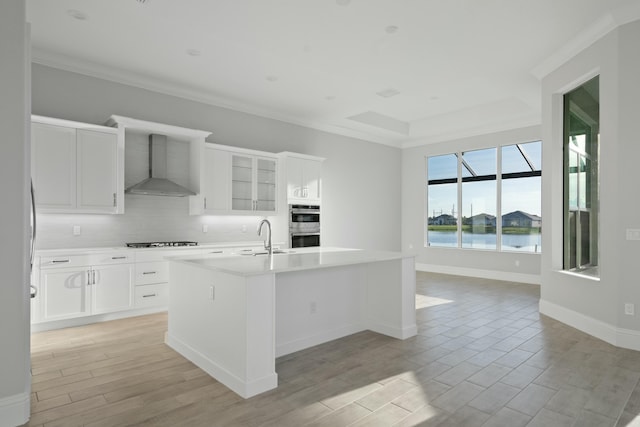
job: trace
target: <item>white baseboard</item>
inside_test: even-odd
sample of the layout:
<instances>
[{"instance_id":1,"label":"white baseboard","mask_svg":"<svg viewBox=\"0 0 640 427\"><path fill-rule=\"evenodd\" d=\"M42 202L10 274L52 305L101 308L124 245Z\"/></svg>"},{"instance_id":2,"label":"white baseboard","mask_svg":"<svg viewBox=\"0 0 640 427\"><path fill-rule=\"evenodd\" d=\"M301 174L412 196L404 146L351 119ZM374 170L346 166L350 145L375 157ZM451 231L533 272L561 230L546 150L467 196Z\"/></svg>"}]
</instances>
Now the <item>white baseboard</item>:
<instances>
[{"instance_id":1,"label":"white baseboard","mask_svg":"<svg viewBox=\"0 0 640 427\"><path fill-rule=\"evenodd\" d=\"M337 339L363 331L367 329L363 325L357 324L353 324L330 330L321 332L312 336L294 340L284 343L276 343L276 357L284 356L285 355Z\"/></svg>"},{"instance_id":2,"label":"white baseboard","mask_svg":"<svg viewBox=\"0 0 640 427\"><path fill-rule=\"evenodd\" d=\"M417 325L415 324L411 326L402 328L395 327L379 323L371 322L370 321L368 329L374 332L393 337L394 338L403 340L411 337L417 335Z\"/></svg>"},{"instance_id":3,"label":"white baseboard","mask_svg":"<svg viewBox=\"0 0 640 427\"><path fill-rule=\"evenodd\" d=\"M30 414L30 393L24 393L14 395L0 399L0 427L15 427L24 424L29 420Z\"/></svg>"},{"instance_id":4,"label":"white baseboard","mask_svg":"<svg viewBox=\"0 0 640 427\"><path fill-rule=\"evenodd\" d=\"M224 385L245 399L275 388L278 386L278 375L274 372L273 374L248 382L238 377L187 344L173 336L167 333L165 336L165 343L200 368Z\"/></svg>"},{"instance_id":5,"label":"white baseboard","mask_svg":"<svg viewBox=\"0 0 640 427\"><path fill-rule=\"evenodd\" d=\"M616 327L607 323L593 318L545 300L541 299L539 303L539 309L540 313L566 324L615 346L635 350L640 350L640 331L630 330Z\"/></svg>"},{"instance_id":6,"label":"white baseboard","mask_svg":"<svg viewBox=\"0 0 640 427\"><path fill-rule=\"evenodd\" d=\"M518 273L489 270L452 266L448 266L420 263L416 263L415 267L417 271L429 272L454 275L462 276L483 278L514 282L541 285L541 276L539 275Z\"/></svg>"},{"instance_id":7,"label":"white baseboard","mask_svg":"<svg viewBox=\"0 0 640 427\"><path fill-rule=\"evenodd\" d=\"M79 317L68 319L49 321L31 324L31 332L39 332L72 327L81 326L89 324L138 316L160 312L167 311L167 306L162 307L148 307L109 313Z\"/></svg>"}]
</instances>

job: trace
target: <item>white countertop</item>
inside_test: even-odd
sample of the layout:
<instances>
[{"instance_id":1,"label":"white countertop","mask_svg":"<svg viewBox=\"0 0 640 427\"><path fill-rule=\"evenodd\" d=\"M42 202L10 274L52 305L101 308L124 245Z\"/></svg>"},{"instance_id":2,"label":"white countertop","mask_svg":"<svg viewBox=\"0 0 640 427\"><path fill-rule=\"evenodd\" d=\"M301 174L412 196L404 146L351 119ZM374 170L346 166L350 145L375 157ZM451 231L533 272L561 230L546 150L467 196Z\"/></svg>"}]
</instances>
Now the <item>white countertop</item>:
<instances>
[{"instance_id":1,"label":"white countertop","mask_svg":"<svg viewBox=\"0 0 640 427\"><path fill-rule=\"evenodd\" d=\"M397 252L374 251L344 248L324 247L292 249L283 254L265 255L235 255L222 257L218 256L185 256L169 258L173 261L240 276L247 276L307 270L345 265L352 265L400 259L414 256Z\"/></svg>"},{"instance_id":2,"label":"white countertop","mask_svg":"<svg viewBox=\"0 0 640 427\"><path fill-rule=\"evenodd\" d=\"M247 241L245 242L232 242L210 243L205 243L194 246L157 247L147 248L134 248L125 246L107 247L70 248L42 249L35 250L37 256L51 256L109 252L118 251L181 251L216 248L220 248L257 247L263 247L264 241Z\"/></svg>"}]
</instances>

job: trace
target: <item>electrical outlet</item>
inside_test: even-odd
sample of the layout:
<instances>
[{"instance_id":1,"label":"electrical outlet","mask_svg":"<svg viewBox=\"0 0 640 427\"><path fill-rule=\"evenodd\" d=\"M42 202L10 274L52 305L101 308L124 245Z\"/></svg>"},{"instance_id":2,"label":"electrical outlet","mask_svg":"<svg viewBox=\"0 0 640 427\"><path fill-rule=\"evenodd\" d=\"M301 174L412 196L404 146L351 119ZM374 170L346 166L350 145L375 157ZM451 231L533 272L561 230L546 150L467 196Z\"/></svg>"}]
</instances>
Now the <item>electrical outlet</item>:
<instances>
[{"instance_id":1,"label":"electrical outlet","mask_svg":"<svg viewBox=\"0 0 640 427\"><path fill-rule=\"evenodd\" d=\"M519 260L515 260L515 266L518 267L520 266L520 262Z\"/></svg>"},{"instance_id":2,"label":"electrical outlet","mask_svg":"<svg viewBox=\"0 0 640 427\"><path fill-rule=\"evenodd\" d=\"M242 233L246 233L247 231L247 227L246 225L242 225L241 227L241 231Z\"/></svg>"},{"instance_id":3,"label":"electrical outlet","mask_svg":"<svg viewBox=\"0 0 640 427\"><path fill-rule=\"evenodd\" d=\"M313 302L310 302L310 314L316 314L317 312L317 305L315 301L311 301Z\"/></svg>"},{"instance_id":4,"label":"electrical outlet","mask_svg":"<svg viewBox=\"0 0 640 427\"><path fill-rule=\"evenodd\" d=\"M208 231L208 226L207 224L203 224L202 227L202 231L203 233L207 233Z\"/></svg>"},{"instance_id":5,"label":"electrical outlet","mask_svg":"<svg viewBox=\"0 0 640 427\"><path fill-rule=\"evenodd\" d=\"M210 286L209 295L209 299L211 300L215 300L215 288L214 286Z\"/></svg>"},{"instance_id":6,"label":"electrical outlet","mask_svg":"<svg viewBox=\"0 0 640 427\"><path fill-rule=\"evenodd\" d=\"M626 232L626 240L640 240L640 229L627 229Z\"/></svg>"},{"instance_id":7,"label":"electrical outlet","mask_svg":"<svg viewBox=\"0 0 640 427\"><path fill-rule=\"evenodd\" d=\"M78 225L74 225L73 228L73 234L74 236L78 236L81 235L81 227Z\"/></svg>"},{"instance_id":8,"label":"electrical outlet","mask_svg":"<svg viewBox=\"0 0 640 427\"><path fill-rule=\"evenodd\" d=\"M627 315L634 315L634 304L632 303L625 303L624 308L626 316Z\"/></svg>"}]
</instances>

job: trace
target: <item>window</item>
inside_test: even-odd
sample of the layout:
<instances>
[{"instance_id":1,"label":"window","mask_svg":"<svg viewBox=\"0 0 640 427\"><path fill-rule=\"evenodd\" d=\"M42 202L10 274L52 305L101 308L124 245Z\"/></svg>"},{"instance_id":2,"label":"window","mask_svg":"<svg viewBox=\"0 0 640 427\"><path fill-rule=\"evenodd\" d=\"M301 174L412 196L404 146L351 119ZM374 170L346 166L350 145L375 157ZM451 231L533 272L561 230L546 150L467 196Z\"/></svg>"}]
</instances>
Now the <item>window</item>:
<instances>
[{"instance_id":1,"label":"window","mask_svg":"<svg viewBox=\"0 0 640 427\"><path fill-rule=\"evenodd\" d=\"M471 151L461 153L462 191L462 248L488 249L496 249L496 211L497 207L496 188L496 148Z\"/></svg>"},{"instance_id":2,"label":"window","mask_svg":"<svg viewBox=\"0 0 640 427\"><path fill-rule=\"evenodd\" d=\"M599 146L599 78L597 77L564 95L564 255L563 264L565 270L571 270L597 276L598 256L599 172L598 168Z\"/></svg>"},{"instance_id":3,"label":"window","mask_svg":"<svg viewBox=\"0 0 640 427\"><path fill-rule=\"evenodd\" d=\"M542 154L540 141L531 143L511 145L502 147L502 200L502 224L501 247L503 251L539 252L541 248L541 163Z\"/></svg>"},{"instance_id":4,"label":"window","mask_svg":"<svg viewBox=\"0 0 640 427\"><path fill-rule=\"evenodd\" d=\"M425 246L456 247L476 249L529 252L541 252L541 141L427 157L427 229ZM458 203L461 207L461 213L456 212Z\"/></svg>"},{"instance_id":5,"label":"window","mask_svg":"<svg viewBox=\"0 0 640 427\"><path fill-rule=\"evenodd\" d=\"M430 214L427 219L428 224L427 241L430 246L458 247L457 234L457 209L458 165L456 153L428 158L428 177L429 187L427 208Z\"/></svg>"}]
</instances>

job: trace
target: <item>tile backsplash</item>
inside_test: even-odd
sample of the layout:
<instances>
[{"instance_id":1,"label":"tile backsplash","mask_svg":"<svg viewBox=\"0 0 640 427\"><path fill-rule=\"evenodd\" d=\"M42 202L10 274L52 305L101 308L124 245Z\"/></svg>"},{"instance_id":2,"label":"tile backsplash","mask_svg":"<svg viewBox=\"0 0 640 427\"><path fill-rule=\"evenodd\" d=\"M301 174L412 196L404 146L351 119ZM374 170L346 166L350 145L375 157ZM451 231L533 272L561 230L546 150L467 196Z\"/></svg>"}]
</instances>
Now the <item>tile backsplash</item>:
<instances>
[{"instance_id":1,"label":"tile backsplash","mask_svg":"<svg viewBox=\"0 0 640 427\"><path fill-rule=\"evenodd\" d=\"M36 244L36 249L77 248L90 247L116 247L131 242L186 240L207 243L246 241L258 241L257 228L260 218L252 216L189 216L189 199L185 197L166 197L135 195L125 195L125 213L121 215L69 214L37 214L38 226ZM74 235L74 226L80 226L80 235ZM203 225L207 226L207 233L203 232Z\"/></svg>"}]
</instances>

